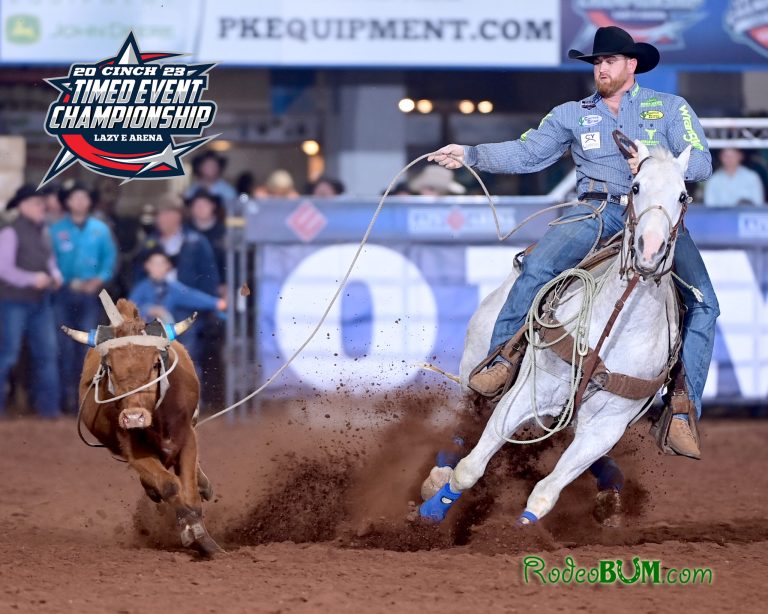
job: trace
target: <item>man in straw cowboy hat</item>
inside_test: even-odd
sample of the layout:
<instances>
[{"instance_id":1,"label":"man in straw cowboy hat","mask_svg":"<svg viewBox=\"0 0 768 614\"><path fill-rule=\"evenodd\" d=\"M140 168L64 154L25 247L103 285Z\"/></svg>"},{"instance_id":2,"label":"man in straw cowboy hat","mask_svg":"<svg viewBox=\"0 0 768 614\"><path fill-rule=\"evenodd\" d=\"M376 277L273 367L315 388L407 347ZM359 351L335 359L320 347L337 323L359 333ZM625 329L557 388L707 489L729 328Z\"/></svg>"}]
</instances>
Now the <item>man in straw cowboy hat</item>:
<instances>
[{"instance_id":1,"label":"man in straw cowboy hat","mask_svg":"<svg viewBox=\"0 0 768 614\"><path fill-rule=\"evenodd\" d=\"M706 180L712 172L711 157L701 126L695 113L684 98L641 87L634 76L654 69L660 60L659 51L650 44L636 42L621 27L600 27L595 34L592 54L571 50L568 57L592 63L596 91L586 98L557 106L541 120L538 128L529 130L515 141L474 146L447 145L430 158L448 168L460 168L459 159L482 171L502 173L527 173L542 170L557 161L570 148L576 165L579 200L600 210L603 224L601 238L608 238L623 229L626 209L626 196L638 167L637 155L625 161L612 139L612 131L617 129L649 146L664 146L677 156L690 144L692 149L685 181ZM550 279L581 261L593 244L600 227L591 207L577 206L568 210L563 219L585 217L573 223L552 226L523 261L522 269L499 314L492 336L491 353L518 335L537 291ZM702 395L710 363L719 308L711 282L700 254L687 231L683 230L677 237L674 264L680 277L701 291L704 300L699 303L689 288L680 287L687 309L684 322L682 355L688 394L695 407L694 417L700 416ZM696 429L689 426L688 414L677 408L670 423L666 444L677 454L699 459L700 451ZM487 368L474 374L468 385L481 394L494 397L512 373L512 366L500 354Z\"/></svg>"}]
</instances>

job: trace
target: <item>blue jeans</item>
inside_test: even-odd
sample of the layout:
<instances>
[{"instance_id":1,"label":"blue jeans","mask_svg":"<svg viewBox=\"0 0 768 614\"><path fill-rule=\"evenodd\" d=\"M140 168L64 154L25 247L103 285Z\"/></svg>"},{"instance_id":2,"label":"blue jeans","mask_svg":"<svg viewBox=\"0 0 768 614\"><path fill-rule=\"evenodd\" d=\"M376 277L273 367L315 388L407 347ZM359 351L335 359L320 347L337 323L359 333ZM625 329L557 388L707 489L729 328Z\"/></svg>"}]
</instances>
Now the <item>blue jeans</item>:
<instances>
[{"instance_id":1,"label":"blue jeans","mask_svg":"<svg viewBox=\"0 0 768 614\"><path fill-rule=\"evenodd\" d=\"M54 313L51 296L45 296L40 302L23 302L0 300L0 416L5 412L5 393L10 371L18 361L24 337L27 341L33 376L30 382L29 396L32 406L41 417L54 418L60 416L59 395L59 376L56 363L58 347L56 333Z\"/></svg>"},{"instance_id":2,"label":"blue jeans","mask_svg":"<svg viewBox=\"0 0 768 614\"><path fill-rule=\"evenodd\" d=\"M550 227L536 246L523 260L521 273L513 285L496 321L491 341L491 351L512 337L523 325L534 298L540 288L564 270L575 266L587 253L595 241L599 228L599 221L593 218ZM700 254L687 231L680 231L677 238L674 257L675 270L681 278L701 291L704 298L702 303L698 303L692 293L684 287L680 288L687 310L684 321L682 355L690 395L696 406L697 416L701 416L701 400L711 359L715 335L715 322L720 313L717 298ZM601 239L606 239L623 229L626 207L609 202L602 212L603 225ZM580 206L571 208L562 220L591 214L592 209ZM590 206L598 207L602 204L598 201L589 201Z\"/></svg>"},{"instance_id":3,"label":"blue jeans","mask_svg":"<svg viewBox=\"0 0 768 614\"><path fill-rule=\"evenodd\" d=\"M74 291L65 286L58 293L56 297L57 316L58 324L87 332L98 326L101 304L97 296ZM65 336L60 343L59 362L59 368L62 392L61 397L61 408L68 413L75 413L78 407L79 399L79 384L85 356L89 348Z\"/></svg>"}]
</instances>

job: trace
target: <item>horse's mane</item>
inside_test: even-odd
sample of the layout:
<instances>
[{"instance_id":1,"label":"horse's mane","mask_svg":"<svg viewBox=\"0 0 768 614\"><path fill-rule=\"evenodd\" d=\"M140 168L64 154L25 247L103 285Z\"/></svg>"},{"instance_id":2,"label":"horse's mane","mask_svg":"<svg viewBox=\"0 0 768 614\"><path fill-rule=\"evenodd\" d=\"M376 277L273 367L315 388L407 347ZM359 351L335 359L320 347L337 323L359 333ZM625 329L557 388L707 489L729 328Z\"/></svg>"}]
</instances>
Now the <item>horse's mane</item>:
<instances>
[{"instance_id":1,"label":"horse's mane","mask_svg":"<svg viewBox=\"0 0 768 614\"><path fill-rule=\"evenodd\" d=\"M117 309L123 317L124 322L114 328L115 336L120 337L140 334L145 331L146 324L141 318L137 307L132 301L122 298L117 301L116 305Z\"/></svg>"}]
</instances>

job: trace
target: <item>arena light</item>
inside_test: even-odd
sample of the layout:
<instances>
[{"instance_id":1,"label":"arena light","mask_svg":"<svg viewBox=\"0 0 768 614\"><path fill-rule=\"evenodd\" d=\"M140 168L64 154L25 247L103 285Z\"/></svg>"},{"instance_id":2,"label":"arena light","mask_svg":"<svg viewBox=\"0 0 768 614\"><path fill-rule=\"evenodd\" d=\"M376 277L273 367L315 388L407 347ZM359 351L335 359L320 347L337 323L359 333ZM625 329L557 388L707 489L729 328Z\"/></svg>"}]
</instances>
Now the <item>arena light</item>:
<instances>
[{"instance_id":1,"label":"arena light","mask_svg":"<svg viewBox=\"0 0 768 614\"><path fill-rule=\"evenodd\" d=\"M493 103L487 100L484 100L477 103L477 110L481 113L491 113L493 110Z\"/></svg>"},{"instance_id":2,"label":"arena light","mask_svg":"<svg viewBox=\"0 0 768 614\"><path fill-rule=\"evenodd\" d=\"M459 111L464 114L471 114L475 109L475 104L470 100L461 100L458 104Z\"/></svg>"},{"instance_id":3,"label":"arena light","mask_svg":"<svg viewBox=\"0 0 768 614\"><path fill-rule=\"evenodd\" d=\"M318 142L314 140L306 140L302 142L301 147L302 151L308 156L313 156L317 155L320 151L320 146Z\"/></svg>"},{"instance_id":4,"label":"arena light","mask_svg":"<svg viewBox=\"0 0 768 614\"><path fill-rule=\"evenodd\" d=\"M415 107L415 103L412 99L408 98L402 98L398 103L398 107L402 112L407 113L413 111Z\"/></svg>"},{"instance_id":5,"label":"arena light","mask_svg":"<svg viewBox=\"0 0 768 614\"><path fill-rule=\"evenodd\" d=\"M426 114L432 112L433 108L433 102L427 99L421 99L416 102L416 109L421 113Z\"/></svg>"}]
</instances>

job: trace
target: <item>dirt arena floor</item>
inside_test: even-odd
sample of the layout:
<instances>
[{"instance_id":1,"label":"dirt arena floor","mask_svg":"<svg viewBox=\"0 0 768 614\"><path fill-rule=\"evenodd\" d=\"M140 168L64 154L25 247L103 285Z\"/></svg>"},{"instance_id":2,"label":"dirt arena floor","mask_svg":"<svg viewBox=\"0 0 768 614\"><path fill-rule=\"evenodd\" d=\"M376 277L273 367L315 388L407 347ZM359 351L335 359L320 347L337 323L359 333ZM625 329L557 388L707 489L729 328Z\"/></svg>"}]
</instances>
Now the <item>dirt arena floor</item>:
<instances>
[{"instance_id":1,"label":"dirt arena floor","mask_svg":"<svg viewBox=\"0 0 768 614\"><path fill-rule=\"evenodd\" d=\"M133 471L101 450L88 449L78 440L73 419L50 422L23 419L0 421L0 612L334 612L763 612L768 595L768 450L768 421L706 420L702 427L704 458L701 462L660 456L650 440L645 422L633 427L614 452L627 477L624 527L604 529L591 518L595 480L585 475L565 490L554 511L535 527L515 530L513 520L522 509L532 485L551 468L565 439L529 449L508 449L492 462L488 477L460 502L440 528L410 523L406 517L438 444L452 431L432 411L430 402L384 399L363 410L353 402L318 398L311 402L267 406L251 420L221 420L199 428L203 466L216 488L215 500L205 506L207 528L228 553L206 561L179 547L164 513L144 496ZM661 568L711 568L712 582L701 585L542 584L535 578L523 581L523 558L535 554L550 566L563 567L568 555L581 567L593 567L600 559L661 559Z\"/></svg>"}]
</instances>

